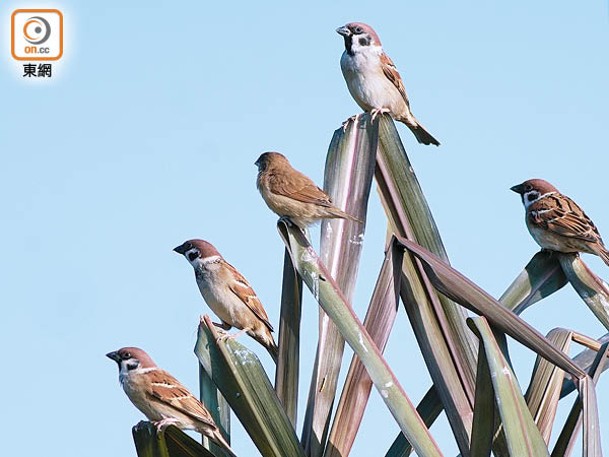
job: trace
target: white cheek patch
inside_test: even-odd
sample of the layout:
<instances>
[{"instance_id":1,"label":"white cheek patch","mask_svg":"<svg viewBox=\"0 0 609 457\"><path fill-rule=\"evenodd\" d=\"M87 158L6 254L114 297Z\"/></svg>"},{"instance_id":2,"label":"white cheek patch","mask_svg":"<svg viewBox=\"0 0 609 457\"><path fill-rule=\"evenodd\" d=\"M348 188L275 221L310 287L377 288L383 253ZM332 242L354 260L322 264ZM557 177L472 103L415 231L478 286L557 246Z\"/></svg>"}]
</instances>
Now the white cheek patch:
<instances>
[{"instance_id":1,"label":"white cheek patch","mask_svg":"<svg viewBox=\"0 0 609 457\"><path fill-rule=\"evenodd\" d=\"M184 254L188 261L194 266L198 265L200 263L199 252L197 249L190 249Z\"/></svg>"},{"instance_id":2,"label":"white cheek patch","mask_svg":"<svg viewBox=\"0 0 609 457\"><path fill-rule=\"evenodd\" d=\"M538 191L528 191L530 192L526 192L523 196L523 201L525 208L527 208L540 199L540 195Z\"/></svg>"},{"instance_id":3,"label":"white cheek patch","mask_svg":"<svg viewBox=\"0 0 609 457\"><path fill-rule=\"evenodd\" d=\"M526 192L523 196L523 198L524 204L526 209L534 203L540 200L549 196L554 195L557 193L555 192L550 192L543 194L541 194L537 191L533 190L533 191Z\"/></svg>"},{"instance_id":4,"label":"white cheek patch","mask_svg":"<svg viewBox=\"0 0 609 457\"><path fill-rule=\"evenodd\" d=\"M379 55L383 52L381 47L370 42L370 37L366 35L357 35L353 36L352 43L352 52L368 52ZM361 44L360 39L365 39Z\"/></svg>"}]
</instances>

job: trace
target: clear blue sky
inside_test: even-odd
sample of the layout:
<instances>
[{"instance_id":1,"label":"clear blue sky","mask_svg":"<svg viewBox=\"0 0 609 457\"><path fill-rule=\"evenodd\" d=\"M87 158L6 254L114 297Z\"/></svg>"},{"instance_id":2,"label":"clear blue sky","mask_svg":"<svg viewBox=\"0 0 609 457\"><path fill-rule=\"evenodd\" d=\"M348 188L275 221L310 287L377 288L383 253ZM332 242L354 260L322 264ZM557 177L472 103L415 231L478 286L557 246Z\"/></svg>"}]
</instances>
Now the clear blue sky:
<instances>
[{"instance_id":1,"label":"clear blue sky","mask_svg":"<svg viewBox=\"0 0 609 457\"><path fill-rule=\"evenodd\" d=\"M453 265L498 297L538 248L525 229L521 202L508 188L530 177L544 177L579 202L609 239L607 132L609 97L607 2L419 2L309 1L296 6L283 2L62 1L58 3L7 1L0 4L0 154L0 239L2 244L0 300L4 310L0 331L4 368L0 388L4 394L0 419L5 455L81 456L134 455L130 427L142 418L118 386L116 365L103 354L126 345L139 345L193 390L197 390L197 366L193 351L199 314L208 312L196 288L190 265L170 250L190 237L209 239L250 280L277 325L283 247L275 228L275 220L256 191L254 161L263 150L278 150L319 183L322 179L325 155L333 130L358 109L347 92L338 64L344 46L334 28L352 20L373 24L405 80L415 115L443 143L440 148L420 146L404 126L398 127L441 231ZM9 54L8 29L13 8L54 6L64 11L66 31L65 55L51 81L27 84ZM569 287L525 313L524 317L544 333L560 325L597 337L605 332L574 292ZM417 403L430 384L404 314L400 314L386 355L411 398ZM385 221L374 192L355 308L362 317L381 263ZM399 430L375 391L363 425L369 429L355 444L353 456L372 456L387 448ZM303 334L308 348L316 341L316 307L309 297L304 308ZM609 385L601 378L598 391L603 433L609 434ZM233 443L240 456L258 455L235 419ZM432 428L447 455L457 453L444 422ZM524 387L533 360L526 351L514 349ZM303 353L303 402L314 353ZM273 367L270 358L246 336L240 340L258 351L267 369ZM590 265L606 279L609 271L600 260L587 256Z\"/></svg>"}]
</instances>

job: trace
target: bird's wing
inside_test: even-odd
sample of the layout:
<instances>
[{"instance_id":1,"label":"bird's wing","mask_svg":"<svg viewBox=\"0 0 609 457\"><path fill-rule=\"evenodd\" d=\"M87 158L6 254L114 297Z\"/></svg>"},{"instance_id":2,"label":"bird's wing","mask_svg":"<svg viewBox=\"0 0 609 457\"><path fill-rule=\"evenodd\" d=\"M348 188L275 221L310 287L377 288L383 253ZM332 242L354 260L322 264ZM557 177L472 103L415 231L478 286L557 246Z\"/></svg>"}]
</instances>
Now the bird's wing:
<instances>
[{"instance_id":1,"label":"bird's wing","mask_svg":"<svg viewBox=\"0 0 609 457\"><path fill-rule=\"evenodd\" d=\"M596 242L600 240L600 235L597 228L591 220L575 202L564 195L558 196L549 196L537 202L531 207L530 216L529 216L532 223L562 236L579 239L588 242Z\"/></svg>"},{"instance_id":2,"label":"bird's wing","mask_svg":"<svg viewBox=\"0 0 609 457\"><path fill-rule=\"evenodd\" d=\"M294 169L288 177L282 174L273 173L270 177L268 182L270 190L272 193L288 197L301 202L307 203L311 203L326 207L333 207L330 197L321 189L315 185L311 179Z\"/></svg>"},{"instance_id":3,"label":"bird's wing","mask_svg":"<svg viewBox=\"0 0 609 457\"><path fill-rule=\"evenodd\" d=\"M232 274L232 280L228 281L229 288L269 329L271 331L273 331L273 327L270 322L267 314L261 302L254 291L245 278L237 269L227 262L224 261L225 266L229 269Z\"/></svg>"},{"instance_id":4,"label":"bird's wing","mask_svg":"<svg viewBox=\"0 0 609 457\"><path fill-rule=\"evenodd\" d=\"M215 428L217 427L212 417L209 412L198 399L193 396L179 381L166 371L162 370L155 370L147 373L151 381L148 393L155 401L163 403L196 420Z\"/></svg>"},{"instance_id":5,"label":"bird's wing","mask_svg":"<svg viewBox=\"0 0 609 457\"><path fill-rule=\"evenodd\" d=\"M398 90L402 96L408 107L409 107L409 102L407 94L401 77L395 65L391 59L383 52L380 56L381 65L382 65L383 72L387 78L391 81Z\"/></svg>"}]
</instances>

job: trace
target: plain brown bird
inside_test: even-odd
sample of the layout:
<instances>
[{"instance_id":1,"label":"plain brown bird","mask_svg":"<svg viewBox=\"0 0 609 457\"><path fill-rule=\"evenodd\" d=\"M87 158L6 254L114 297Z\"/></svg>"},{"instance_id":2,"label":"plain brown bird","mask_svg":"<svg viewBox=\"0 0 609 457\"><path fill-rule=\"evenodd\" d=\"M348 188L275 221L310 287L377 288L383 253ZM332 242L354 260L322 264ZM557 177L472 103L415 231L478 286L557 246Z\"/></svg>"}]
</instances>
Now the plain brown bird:
<instances>
[{"instance_id":1,"label":"plain brown bird","mask_svg":"<svg viewBox=\"0 0 609 457\"><path fill-rule=\"evenodd\" d=\"M307 226L321 219L330 218L339 218L362 222L334 206L329 196L309 178L297 170L293 168L285 156L277 152L264 152L254 164L258 166L257 187L268 207L280 217L287 217L294 223L303 229Z\"/></svg>"},{"instance_id":2,"label":"plain brown bird","mask_svg":"<svg viewBox=\"0 0 609 457\"><path fill-rule=\"evenodd\" d=\"M609 267L609 254L596 227L592 221L576 203L568 197L562 194L550 183L541 179L531 179L512 187L511 190L521 195L526 212L526 225L533 238L542 248L563 253L583 252L598 255Z\"/></svg>"}]
</instances>

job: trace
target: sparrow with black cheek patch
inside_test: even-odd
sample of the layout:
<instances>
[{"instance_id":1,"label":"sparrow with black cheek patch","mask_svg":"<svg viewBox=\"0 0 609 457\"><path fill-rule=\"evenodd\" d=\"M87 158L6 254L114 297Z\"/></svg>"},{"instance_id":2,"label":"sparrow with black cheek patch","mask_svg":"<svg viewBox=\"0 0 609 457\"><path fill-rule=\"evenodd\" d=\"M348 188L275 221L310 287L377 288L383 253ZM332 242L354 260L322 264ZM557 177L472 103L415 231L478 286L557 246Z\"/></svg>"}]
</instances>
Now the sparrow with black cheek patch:
<instances>
[{"instance_id":1,"label":"sparrow with black cheek patch","mask_svg":"<svg viewBox=\"0 0 609 457\"><path fill-rule=\"evenodd\" d=\"M293 168L285 156L277 152L264 152L254 164L258 166L257 187L268 207L280 217L287 217L294 223L303 229L307 226L321 219L332 218L339 218L362 222L334 206L329 196L322 190L309 178Z\"/></svg>"},{"instance_id":2,"label":"sparrow with black cheek patch","mask_svg":"<svg viewBox=\"0 0 609 457\"><path fill-rule=\"evenodd\" d=\"M273 328L269 320L265 309L247 280L230 264L225 260L211 243L203 240L195 239L184 242L173 250L183 255L193 267L198 287L205 301L214 313L221 319L222 323L216 325L226 330L234 327L241 330L233 338L245 332L265 347L276 363L278 355L278 348L272 335Z\"/></svg>"},{"instance_id":3,"label":"sparrow with black cheek patch","mask_svg":"<svg viewBox=\"0 0 609 457\"><path fill-rule=\"evenodd\" d=\"M340 27L335 31L344 37L345 49L340 61L341 69L350 93L358 105L366 112L371 112L373 120L380 113L389 113L394 119L403 123L408 126L415 136L418 142L427 145L432 144L439 146L440 144L418 121L412 114L407 94L400 75L391 59L384 52L379 38L375 31L368 24L353 22Z\"/></svg>"},{"instance_id":4,"label":"sparrow with black cheek patch","mask_svg":"<svg viewBox=\"0 0 609 457\"><path fill-rule=\"evenodd\" d=\"M218 428L209 412L201 402L195 397L175 378L170 374L157 366L146 352L136 347L125 347L112 352L105 355L118 363L119 369L119 381L131 402L160 430L169 425L174 425L183 430L194 430L202 434L221 447L231 456L236 456Z\"/></svg>"},{"instance_id":5,"label":"sparrow with black cheek patch","mask_svg":"<svg viewBox=\"0 0 609 457\"><path fill-rule=\"evenodd\" d=\"M560 193L553 185L542 179L532 179L512 187L511 190L521 195L526 212L526 225L533 238L542 248L563 253L570 253L583 252L598 255L609 267L609 252L605 247L598 230L592 221L576 203L568 197Z\"/></svg>"}]
</instances>

